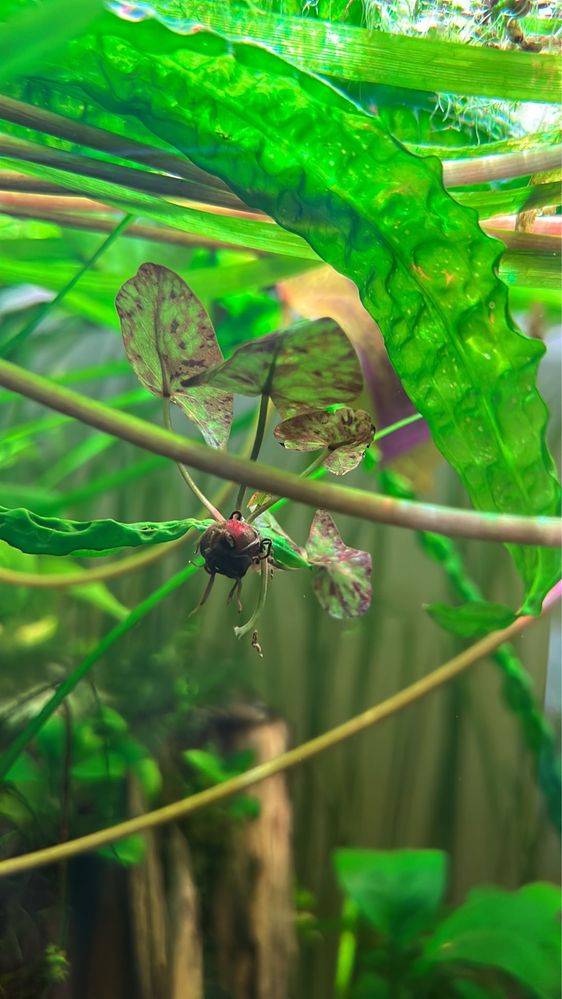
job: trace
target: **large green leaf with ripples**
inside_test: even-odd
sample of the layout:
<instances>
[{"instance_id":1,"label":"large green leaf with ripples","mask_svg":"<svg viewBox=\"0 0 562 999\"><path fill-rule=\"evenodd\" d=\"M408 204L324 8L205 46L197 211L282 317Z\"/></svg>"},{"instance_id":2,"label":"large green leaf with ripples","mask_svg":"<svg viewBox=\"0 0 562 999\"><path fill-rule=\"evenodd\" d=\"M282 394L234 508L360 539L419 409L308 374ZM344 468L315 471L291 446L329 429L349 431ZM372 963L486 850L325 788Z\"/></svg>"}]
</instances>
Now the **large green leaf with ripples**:
<instances>
[{"instance_id":1,"label":"large green leaf with ripples","mask_svg":"<svg viewBox=\"0 0 562 999\"><path fill-rule=\"evenodd\" d=\"M379 120L363 111L330 86L255 45L229 42L205 31L183 38L155 25L117 25L113 33L99 34L70 46L65 68L51 72L112 113L133 115L162 140L171 144L201 167L223 178L244 201L267 212L284 228L300 235L322 258L356 282L366 308L381 327L390 357L410 398L429 423L436 444L461 477L476 508L487 511L550 515L558 510L559 488L545 443L547 410L534 381L544 345L521 334L509 316L506 288L496 274L502 245L481 233L475 212L456 203L443 188L439 161L413 156L384 129ZM526 586L525 612L537 613L543 596L559 574L558 552L535 547L509 546Z\"/></svg>"}]
</instances>

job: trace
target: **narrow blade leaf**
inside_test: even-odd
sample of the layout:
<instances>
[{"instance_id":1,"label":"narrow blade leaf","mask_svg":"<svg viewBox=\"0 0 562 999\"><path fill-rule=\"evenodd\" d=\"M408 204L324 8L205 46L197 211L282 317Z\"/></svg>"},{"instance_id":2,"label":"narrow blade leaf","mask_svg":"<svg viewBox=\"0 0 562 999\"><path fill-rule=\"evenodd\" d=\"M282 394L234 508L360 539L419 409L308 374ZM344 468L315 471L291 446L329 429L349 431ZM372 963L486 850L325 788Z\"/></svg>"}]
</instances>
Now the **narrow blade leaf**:
<instances>
[{"instance_id":1,"label":"narrow blade leaf","mask_svg":"<svg viewBox=\"0 0 562 999\"><path fill-rule=\"evenodd\" d=\"M233 417L233 400L230 393L218 391L206 385L189 389L183 387L190 379L222 361L222 355L210 320L202 305L183 279L164 266L148 263L141 266L136 276L122 286L116 300L127 355L141 383L152 393L159 396L169 396L199 428L206 442L213 447L222 447L228 439Z\"/></svg>"}]
</instances>

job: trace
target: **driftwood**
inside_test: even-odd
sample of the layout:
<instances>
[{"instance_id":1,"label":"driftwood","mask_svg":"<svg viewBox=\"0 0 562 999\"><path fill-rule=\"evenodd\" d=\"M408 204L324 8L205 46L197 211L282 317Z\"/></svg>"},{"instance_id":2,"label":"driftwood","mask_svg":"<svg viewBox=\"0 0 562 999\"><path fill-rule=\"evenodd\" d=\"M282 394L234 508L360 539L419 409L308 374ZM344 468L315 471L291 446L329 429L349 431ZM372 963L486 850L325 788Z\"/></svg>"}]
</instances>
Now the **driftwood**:
<instances>
[{"instance_id":1,"label":"driftwood","mask_svg":"<svg viewBox=\"0 0 562 999\"><path fill-rule=\"evenodd\" d=\"M203 999L203 961L198 892L193 877L190 851L185 837L177 827L172 827L170 832L168 856L169 876L169 944L168 948L170 985L169 990L169 999Z\"/></svg>"},{"instance_id":2,"label":"driftwood","mask_svg":"<svg viewBox=\"0 0 562 999\"><path fill-rule=\"evenodd\" d=\"M217 961L222 986L231 999L287 999L292 958L294 950L294 915L292 906L291 809L284 775L271 778L252 789L251 794L259 802L259 816L232 823L221 880L216 890L215 913ZM214 734L223 752L228 753L250 748L254 751L256 763L266 761L282 753L287 748L287 730L283 721L264 718L260 713L245 709L228 715Z\"/></svg>"}]
</instances>

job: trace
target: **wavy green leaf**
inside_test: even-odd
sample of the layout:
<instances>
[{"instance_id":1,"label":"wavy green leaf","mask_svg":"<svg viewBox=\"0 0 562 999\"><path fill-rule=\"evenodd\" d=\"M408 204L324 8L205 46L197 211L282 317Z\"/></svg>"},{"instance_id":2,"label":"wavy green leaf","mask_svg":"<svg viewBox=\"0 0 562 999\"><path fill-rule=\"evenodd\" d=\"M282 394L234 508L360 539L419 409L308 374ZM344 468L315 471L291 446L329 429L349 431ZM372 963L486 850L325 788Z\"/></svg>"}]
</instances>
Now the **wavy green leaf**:
<instances>
[{"instance_id":1,"label":"wavy green leaf","mask_svg":"<svg viewBox=\"0 0 562 999\"><path fill-rule=\"evenodd\" d=\"M274 436L285 449L307 452L328 448L330 453L323 463L328 470L337 475L343 475L357 467L373 439L375 428L369 414L362 410L354 410L348 407L341 407L332 412L320 409L300 414L277 425L274 430Z\"/></svg>"},{"instance_id":2,"label":"wavy green leaf","mask_svg":"<svg viewBox=\"0 0 562 999\"><path fill-rule=\"evenodd\" d=\"M124 524L110 519L82 522L40 516L25 509L9 509L0 506L0 539L28 554L65 555L70 553L85 557L106 555L127 547L137 547L168 542L181 537L192 527L199 529L202 522L192 519L155 523Z\"/></svg>"},{"instance_id":3,"label":"wavy green leaf","mask_svg":"<svg viewBox=\"0 0 562 999\"><path fill-rule=\"evenodd\" d=\"M339 325L331 319L322 319L311 322L301 322L287 329L269 334L242 345L223 363L183 383L185 387L209 385L215 388L251 396L268 395L281 414L288 417L303 410L352 400L360 393L363 383L361 368L353 346Z\"/></svg>"},{"instance_id":4,"label":"wavy green leaf","mask_svg":"<svg viewBox=\"0 0 562 999\"><path fill-rule=\"evenodd\" d=\"M120 288L116 301L126 353L140 382L154 395L169 399L180 407L189 419L196 423L208 445L220 448L227 443L233 418L233 396L229 393L214 390L204 385L196 388L185 388L191 377L219 364L223 357L210 319L200 302L185 282L174 272L160 265L145 263L139 269L138 273Z\"/></svg>"},{"instance_id":5,"label":"wavy green leaf","mask_svg":"<svg viewBox=\"0 0 562 999\"><path fill-rule=\"evenodd\" d=\"M462 478L476 508L541 516L558 510L559 488L544 441L547 410L535 387L536 368L545 348L517 331L507 311L507 290L495 275L500 246L481 232L474 213L458 205L443 189L437 160L413 157L388 134L375 117L364 114L328 86L252 45L231 44L202 32L180 40L150 32L150 54L121 39L103 38L98 43L97 67L82 84L91 96L115 110L132 109L146 126L184 152L200 166L221 175L246 202L264 210L286 228L303 236L325 260L357 282L365 305L381 327L392 362L416 408L428 419L435 442ZM557 553L543 549L509 546L528 589L524 610L533 614L560 571ZM167 114L162 116L161 95L166 94Z\"/></svg>"}]
</instances>

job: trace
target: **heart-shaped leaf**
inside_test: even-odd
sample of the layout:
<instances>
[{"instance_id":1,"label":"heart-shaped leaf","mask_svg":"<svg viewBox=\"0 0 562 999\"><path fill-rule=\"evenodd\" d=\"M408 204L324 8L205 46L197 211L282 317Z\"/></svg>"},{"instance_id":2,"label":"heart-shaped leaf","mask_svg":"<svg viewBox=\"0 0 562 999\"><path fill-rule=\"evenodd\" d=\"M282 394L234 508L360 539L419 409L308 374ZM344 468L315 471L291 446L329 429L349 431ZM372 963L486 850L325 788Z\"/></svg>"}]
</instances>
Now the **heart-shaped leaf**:
<instances>
[{"instance_id":1,"label":"heart-shaped leaf","mask_svg":"<svg viewBox=\"0 0 562 999\"><path fill-rule=\"evenodd\" d=\"M343 475L355 468L359 463L373 438L375 429L369 414L361 410L355 410L344 406L332 412L318 409L298 415L279 424L274 431L275 438L287 449L307 452L329 447L330 453L324 462L325 467L337 475Z\"/></svg>"},{"instance_id":2,"label":"heart-shaped leaf","mask_svg":"<svg viewBox=\"0 0 562 999\"><path fill-rule=\"evenodd\" d=\"M499 969L523 986L527 995L542 999L556 999L560 994L560 891L557 886L545 883L533 883L513 892L489 887L474 889L463 904L442 921L434 933L425 943L423 958L430 965L466 965Z\"/></svg>"},{"instance_id":3,"label":"heart-shaped leaf","mask_svg":"<svg viewBox=\"0 0 562 999\"><path fill-rule=\"evenodd\" d=\"M384 851L361 849L340 849L335 852L334 865L338 879L344 890L356 904L360 912L378 932L391 938L398 947L406 945L422 931L435 922L445 892L447 876L447 855L440 850L402 850Z\"/></svg>"},{"instance_id":4,"label":"heart-shaped leaf","mask_svg":"<svg viewBox=\"0 0 562 999\"><path fill-rule=\"evenodd\" d=\"M194 378L188 385L211 385L215 388L251 396L268 395L284 418L306 410L352 400L360 393L362 386L362 374L357 356L349 340L339 325L329 318L315 321L299 323L285 330L266 335L239 347L228 360L212 370Z\"/></svg>"},{"instance_id":5,"label":"heart-shaped leaf","mask_svg":"<svg viewBox=\"0 0 562 999\"><path fill-rule=\"evenodd\" d=\"M120 288L116 301L126 353L141 383L154 395L171 398L199 428L207 444L217 448L223 446L228 439L233 416L232 394L206 386L186 389L185 385L189 380L222 361L222 354L211 322L201 303L181 277L163 266L145 262L134 276Z\"/></svg>"},{"instance_id":6,"label":"heart-shaped leaf","mask_svg":"<svg viewBox=\"0 0 562 999\"><path fill-rule=\"evenodd\" d=\"M314 591L322 607L333 617L338 619L359 616L365 613L370 606L372 591L370 578L372 569L371 556L366 552L348 547L344 543L330 514L325 511L317 511L311 526L309 537L306 546L306 555L313 566L314 576L313 585Z\"/></svg>"}]
</instances>

